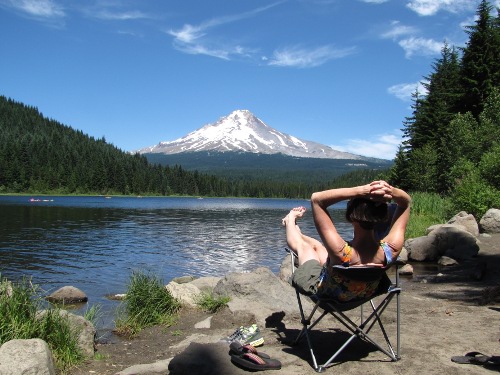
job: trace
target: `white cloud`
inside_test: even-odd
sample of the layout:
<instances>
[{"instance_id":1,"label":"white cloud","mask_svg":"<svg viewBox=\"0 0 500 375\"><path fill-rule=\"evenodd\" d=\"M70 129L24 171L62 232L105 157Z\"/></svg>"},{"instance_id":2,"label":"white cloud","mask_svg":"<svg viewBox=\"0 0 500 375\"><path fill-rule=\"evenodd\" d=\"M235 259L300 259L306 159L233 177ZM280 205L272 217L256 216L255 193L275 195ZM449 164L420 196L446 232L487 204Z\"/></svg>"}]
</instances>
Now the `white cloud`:
<instances>
[{"instance_id":1,"label":"white cloud","mask_svg":"<svg viewBox=\"0 0 500 375\"><path fill-rule=\"evenodd\" d=\"M210 41L207 31L212 28L244 19L252 17L261 12L265 11L282 3L283 2L275 2L275 3L246 12L238 14L212 18L198 25L185 24L184 26L177 30L172 29L167 31L168 34L174 37L174 47L183 52L191 54L199 54L211 56L227 60L232 56L241 56L251 54L252 50L244 47L232 45L229 43L223 44L219 42Z\"/></svg>"},{"instance_id":2,"label":"white cloud","mask_svg":"<svg viewBox=\"0 0 500 375\"><path fill-rule=\"evenodd\" d=\"M389 30L380 35L382 36L381 37L385 39L393 39L393 40L406 35L412 35L418 33L418 29L412 26L409 26L403 25L398 21L393 21Z\"/></svg>"},{"instance_id":3,"label":"white cloud","mask_svg":"<svg viewBox=\"0 0 500 375\"><path fill-rule=\"evenodd\" d=\"M342 143L342 146L331 145L332 148L338 150L352 153L364 156L393 160L395 158L398 148L402 141L401 131L397 134L382 134L368 140L360 139L350 139Z\"/></svg>"},{"instance_id":4,"label":"white cloud","mask_svg":"<svg viewBox=\"0 0 500 375\"><path fill-rule=\"evenodd\" d=\"M65 16L64 9L51 0L8 0L6 1L2 1L3 5L16 9L30 16L47 19L52 18L60 18Z\"/></svg>"},{"instance_id":5,"label":"white cloud","mask_svg":"<svg viewBox=\"0 0 500 375\"><path fill-rule=\"evenodd\" d=\"M471 0L412 0L407 3L407 7L422 16L430 16L435 15L438 11L442 10L454 13L466 10L472 9L477 5L475 1Z\"/></svg>"},{"instance_id":6,"label":"white cloud","mask_svg":"<svg viewBox=\"0 0 500 375\"><path fill-rule=\"evenodd\" d=\"M185 24L181 29L176 31L172 30L167 31L167 33L175 38L175 41L184 44L189 44L194 43L194 41L204 36L206 34L202 32L202 27Z\"/></svg>"},{"instance_id":7,"label":"white cloud","mask_svg":"<svg viewBox=\"0 0 500 375\"><path fill-rule=\"evenodd\" d=\"M106 11L101 11L93 15L97 18L108 20L120 20L118 21L124 20L145 19L150 17L143 13L139 11L117 12L113 12L105 10Z\"/></svg>"},{"instance_id":8,"label":"white cloud","mask_svg":"<svg viewBox=\"0 0 500 375\"><path fill-rule=\"evenodd\" d=\"M319 66L330 60L341 58L354 53L355 48L337 49L331 46L321 46L319 47L310 49L298 47L293 47L277 50L273 53L273 57L268 62L268 64L273 66L292 67L306 68Z\"/></svg>"},{"instance_id":9,"label":"white cloud","mask_svg":"<svg viewBox=\"0 0 500 375\"><path fill-rule=\"evenodd\" d=\"M409 37L411 38L401 40L397 43L404 49L406 58L410 58L415 55L428 56L433 55L440 54L443 46L443 42L438 42L432 39L428 39L413 37Z\"/></svg>"},{"instance_id":10,"label":"white cloud","mask_svg":"<svg viewBox=\"0 0 500 375\"><path fill-rule=\"evenodd\" d=\"M390 0L361 0L362 2L369 3L379 4L384 3Z\"/></svg>"},{"instance_id":11,"label":"white cloud","mask_svg":"<svg viewBox=\"0 0 500 375\"><path fill-rule=\"evenodd\" d=\"M423 95L427 95L427 91L422 84L422 82L418 82L416 83L405 83L392 86L388 88L388 93L394 95L399 99L405 101L412 101L412 94L418 89L419 94Z\"/></svg>"}]
</instances>

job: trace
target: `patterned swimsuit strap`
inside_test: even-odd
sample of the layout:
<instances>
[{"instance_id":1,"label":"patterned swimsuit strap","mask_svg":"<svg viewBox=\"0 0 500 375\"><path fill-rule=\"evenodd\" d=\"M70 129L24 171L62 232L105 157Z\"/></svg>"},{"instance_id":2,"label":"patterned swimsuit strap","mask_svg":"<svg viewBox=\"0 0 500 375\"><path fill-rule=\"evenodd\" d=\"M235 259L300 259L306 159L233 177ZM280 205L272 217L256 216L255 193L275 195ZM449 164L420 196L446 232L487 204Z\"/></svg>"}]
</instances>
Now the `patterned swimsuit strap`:
<instances>
[{"instance_id":1,"label":"patterned swimsuit strap","mask_svg":"<svg viewBox=\"0 0 500 375\"><path fill-rule=\"evenodd\" d=\"M385 265L387 266L393 263L392 251L388 243L383 241L380 241L380 245L384 251L385 257Z\"/></svg>"},{"instance_id":2,"label":"patterned swimsuit strap","mask_svg":"<svg viewBox=\"0 0 500 375\"><path fill-rule=\"evenodd\" d=\"M352 254L352 249L350 245L346 242L345 242L343 247L342 250L343 254L342 255L342 265L345 267L349 267Z\"/></svg>"}]
</instances>

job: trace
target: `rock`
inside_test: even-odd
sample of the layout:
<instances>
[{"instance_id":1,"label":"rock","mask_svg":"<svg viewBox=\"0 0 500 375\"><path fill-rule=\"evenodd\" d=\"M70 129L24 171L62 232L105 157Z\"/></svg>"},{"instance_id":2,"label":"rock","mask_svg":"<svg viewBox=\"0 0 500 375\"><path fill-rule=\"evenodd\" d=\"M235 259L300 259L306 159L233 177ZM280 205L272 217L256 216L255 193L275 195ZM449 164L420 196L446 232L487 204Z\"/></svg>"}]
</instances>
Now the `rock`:
<instances>
[{"instance_id":1,"label":"rock","mask_svg":"<svg viewBox=\"0 0 500 375\"><path fill-rule=\"evenodd\" d=\"M476 264L470 275L470 278L474 280L479 281L483 279L487 272L487 266L486 262L481 262L477 264Z\"/></svg>"},{"instance_id":2,"label":"rock","mask_svg":"<svg viewBox=\"0 0 500 375\"><path fill-rule=\"evenodd\" d=\"M17 375L21 374L40 375L56 375L51 352L46 342L40 339L30 339L28 340L12 340L5 343L0 347L0 374L5 375Z\"/></svg>"},{"instance_id":3,"label":"rock","mask_svg":"<svg viewBox=\"0 0 500 375\"><path fill-rule=\"evenodd\" d=\"M228 305L232 312L239 311L253 312L257 325L265 325L268 318L272 318L273 314L277 312L282 312L286 315L298 314L295 289L288 284L281 280L267 268L263 267L249 273L230 273L220 280L214 290L214 295L229 296L231 299Z\"/></svg>"},{"instance_id":4,"label":"rock","mask_svg":"<svg viewBox=\"0 0 500 375\"><path fill-rule=\"evenodd\" d=\"M462 211L449 220L448 223L449 224L457 225L463 227L466 231L470 233L474 236L477 237L479 234L479 227L476 221L476 220L472 214L467 214L466 212Z\"/></svg>"},{"instance_id":5,"label":"rock","mask_svg":"<svg viewBox=\"0 0 500 375\"><path fill-rule=\"evenodd\" d=\"M500 233L500 209L491 208L487 211L480 220L479 224L482 232L491 233Z\"/></svg>"},{"instance_id":6,"label":"rock","mask_svg":"<svg viewBox=\"0 0 500 375\"><path fill-rule=\"evenodd\" d=\"M50 302L60 304L68 304L83 303L88 301L86 294L77 288L72 286L64 286L45 298Z\"/></svg>"},{"instance_id":7,"label":"rock","mask_svg":"<svg viewBox=\"0 0 500 375\"><path fill-rule=\"evenodd\" d=\"M291 256L289 253L288 255L286 255L281 264L279 272L279 278L283 281L287 283L289 283L289 281L292 275Z\"/></svg>"},{"instance_id":8,"label":"rock","mask_svg":"<svg viewBox=\"0 0 500 375\"><path fill-rule=\"evenodd\" d=\"M107 298L111 300L121 301L125 299L126 298L126 294L116 294L112 295L106 295Z\"/></svg>"},{"instance_id":9,"label":"rock","mask_svg":"<svg viewBox=\"0 0 500 375\"><path fill-rule=\"evenodd\" d=\"M180 284L188 283L196 279L194 276L189 275L187 276L183 276L172 279L172 281L177 283Z\"/></svg>"},{"instance_id":10,"label":"rock","mask_svg":"<svg viewBox=\"0 0 500 375\"><path fill-rule=\"evenodd\" d=\"M414 271L413 266L410 264L406 264L400 268L399 271L400 275L413 275Z\"/></svg>"},{"instance_id":11,"label":"rock","mask_svg":"<svg viewBox=\"0 0 500 375\"><path fill-rule=\"evenodd\" d=\"M442 256L438 261L438 264L442 266L450 266L457 265L458 263L456 260L446 256Z\"/></svg>"},{"instance_id":12,"label":"rock","mask_svg":"<svg viewBox=\"0 0 500 375\"><path fill-rule=\"evenodd\" d=\"M467 259L478 255L479 249L478 243L476 237L471 234L460 226L456 225L445 224L431 231L428 235L405 241L405 247L408 251L409 259L417 261L437 261L440 257L444 255L457 260Z\"/></svg>"},{"instance_id":13,"label":"rock","mask_svg":"<svg viewBox=\"0 0 500 375\"><path fill-rule=\"evenodd\" d=\"M405 245L404 245L408 252L409 259L417 261L427 261L436 260L438 256L436 253L435 245L433 244L434 238L429 235L425 236L419 237L405 241Z\"/></svg>"},{"instance_id":14,"label":"rock","mask_svg":"<svg viewBox=\"0 0 500 375\"><path fill-rule=\"evenodd\" d=\"M86 357L91 358L94 356L95 350L96 330L93 324L89 321L83 317L78 315L73 314L65 310L60 310L60 314L67 317L71 327L75 329L78 333L78 346L82 352Z\"/></svg>"},{"instance_id":15,"label":"rock","mask_svg":"<svg viewBox=\"0 0 500 375\"><path fill-rule=\"evenodd\" d=\"M398 262L406 264L408 261L408 252L406 248L404 246L398 257Z\"/></svg>"},{"instance_id":16,"label":"rock","mask_svg":"<svg viewBox=\"0 0 500 375\"><path fill-rule=\"evenodd\" d=\"M202 277L192 281L191 284L192 284L199 288L200 291L205 292L211 293L221 278L222 277Z\"/></svg>"},{"instance_id":17,"label":"rock","mask_svg":"<svg viewBox=\"0 0 500 375\"><path fill-rule=\"evenodd\" d=\"M196 302L201 293L200 289L193 284L189 283L179 284L173 281L171 281L165 288L170 292L173 297L181 302L184 306L193 307L197 306Z\"/></svg>"},{"instance_id":18,"label":"rock","mask_svg":"<svg viewBox=\"0 0 500 375\"><path fill-rule=\"evenodd\" d=\"M183 352L173 358L168 365L169 375L184 375L186 374L209 375L234 374L236 369L230 360L227 343L215 343L203 344L192 342ZM210 363L209 367L206 363Z\"/></svg>"},{"instance_id":19,"label":"rock","mask_svg":"<svg viewBox=\"0 0 500 375\"><path fill-rule=\"evenodd\" d=\"M13 290L11 281L5 280L7 281L0 282L0 297L1 295L5 295L8 297L12 297Z\"/></svg>"},{"instance_id":20,"label":"rock","mask_svg":"<svg viewBox=\"0 0 500 375\"><path fill-rule=\"evenodd\" d=\"M197 329L209 329L211 326L212 315L204 320L197 323L196 323L194 327Z\"/></svg>"},{"instance_id":21,"label":"rock","mask_svg":"<svg viewBox=\"0 0 500 375\"><path fill-rule=\"evenodd\" d=\"M168 368L171 358L166 360L162 360L149 364L141 364L132 366L117 373L116 375L140 375L163 374L168 374Z\"/></svg>"}]
</instances>

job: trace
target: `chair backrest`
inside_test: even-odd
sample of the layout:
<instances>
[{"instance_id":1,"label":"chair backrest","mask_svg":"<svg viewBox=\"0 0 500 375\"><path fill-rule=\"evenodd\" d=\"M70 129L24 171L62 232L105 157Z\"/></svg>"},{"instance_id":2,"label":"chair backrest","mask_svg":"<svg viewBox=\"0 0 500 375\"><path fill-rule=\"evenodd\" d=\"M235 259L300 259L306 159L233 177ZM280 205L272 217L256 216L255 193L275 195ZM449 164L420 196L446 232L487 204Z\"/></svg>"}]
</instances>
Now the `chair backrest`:
<instances>
[{"instance_id":1,"label":"chair backrest","mask_svg":"<svg viewBox=\"0 0 500 375\"><path fill-rule=\"evenodd\" d=\"M386 274L386 270L390 267L364 266L353 266L345 267L341 265L333 265L332 268L332 272L336 273L347 279L358 281L367 281L365 282L373 281L381 279Z\"/></svg>"},{"instance_id":2,"label":"chair backrest","mask_svg":"<svg viewBox=\"0 0 500 375\"><path fill-rule=\"evenodd\" d=\"M392 285L392 283L386 272L390 266L385 267L369 266L355 266L345 267L341 265L334 265L331 270L342 279L352 281L366 283L371 286L364 290L367 294L354 295L350 298L346 300L339 299L335 289L333 295L329 294L329 289L323 291L319 291L313 298L314 301L321 301L335 304L341 311L349 310L362 304L377 296L388 293ZM348 295L351 292L345 291Z\"/></svg>"}]
</instances>

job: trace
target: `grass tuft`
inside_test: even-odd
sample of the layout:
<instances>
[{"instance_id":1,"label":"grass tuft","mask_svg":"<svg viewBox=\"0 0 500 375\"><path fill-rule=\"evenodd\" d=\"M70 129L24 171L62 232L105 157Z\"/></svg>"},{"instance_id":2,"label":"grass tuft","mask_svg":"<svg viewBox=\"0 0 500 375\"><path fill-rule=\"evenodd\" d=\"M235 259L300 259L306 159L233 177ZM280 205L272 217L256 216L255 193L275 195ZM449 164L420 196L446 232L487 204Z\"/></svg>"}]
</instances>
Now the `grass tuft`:
<instances>
[{"instance_id":1,"label":"grass tuft","mask_svg":"<svg viewBox=\"0 0 500 375\"><path fill-rule=\"evenodd\" d=\"M156 325L170 326L175 323L180 304L170 293L165 287L163 283L157 276L140 271L132 273L127 289L125 298L122 302L121 307L118 312L119 316L116 321L116 332L122 335L131 337L137 334L144 328Z\"/></svg>"},{"instance_id":2,"label":"grass tuft","mask_svg":"<svg viewBox=\"0 0 500 375\"><path fill-rule=\"evenodd\" d=\"M211 313L214 313L225 307L230 300L230 297L224 296L216 296L212 293L208 292L203 292L196 298L196 303L201 310Z\"/></svg>"}]
</instances>

